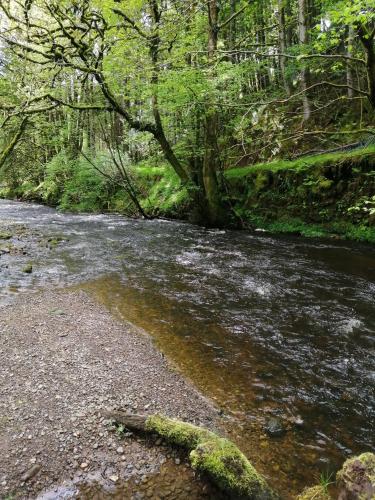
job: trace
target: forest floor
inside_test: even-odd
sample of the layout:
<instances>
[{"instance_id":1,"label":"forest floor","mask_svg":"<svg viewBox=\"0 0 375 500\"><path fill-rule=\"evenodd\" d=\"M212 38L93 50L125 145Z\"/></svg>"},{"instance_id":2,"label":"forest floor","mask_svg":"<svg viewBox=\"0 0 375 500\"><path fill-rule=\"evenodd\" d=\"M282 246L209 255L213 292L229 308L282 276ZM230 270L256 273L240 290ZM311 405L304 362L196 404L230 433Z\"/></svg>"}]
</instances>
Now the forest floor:
<instances>
[{"instance_id":1,"label":"forest floor","mask_svg":"<svg viewBox=\"0 0 375 500\"><path fill-rule=\"evenodd\" d=\"M104 309L81 292L45 292L20 296L13 304L0 307L0 386L0 499L33 498L47 499L72 498L190 498L220 498L210 485L195 476L185 457L154 437L136 436L121 429L115 429L104 416L104 410L110 408L124 409L130 412L152 414L158 412L211 428L220 425L217 409L171 366L144 332L131 325L119 323Z\"/></svg>"}]
</instances>

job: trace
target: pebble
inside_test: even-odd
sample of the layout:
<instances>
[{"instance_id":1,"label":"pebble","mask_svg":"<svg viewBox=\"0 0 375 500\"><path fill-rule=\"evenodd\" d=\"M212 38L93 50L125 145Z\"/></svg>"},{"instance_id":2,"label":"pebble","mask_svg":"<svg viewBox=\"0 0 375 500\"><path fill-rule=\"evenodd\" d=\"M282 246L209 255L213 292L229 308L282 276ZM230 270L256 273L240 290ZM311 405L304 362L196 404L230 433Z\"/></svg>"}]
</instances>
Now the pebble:
<instances>
[{"instance_id":1,"label":"pebble","mask_svg":"<svg viewBox=\"0 0 375 500\"><path fill-rule=\"evenodd\" d=\"M41 469L40 465L35 465L32 467L22 475L21 480L22 482L26 482L37 474L38 474Z\"/></svg>"}]
</instances>

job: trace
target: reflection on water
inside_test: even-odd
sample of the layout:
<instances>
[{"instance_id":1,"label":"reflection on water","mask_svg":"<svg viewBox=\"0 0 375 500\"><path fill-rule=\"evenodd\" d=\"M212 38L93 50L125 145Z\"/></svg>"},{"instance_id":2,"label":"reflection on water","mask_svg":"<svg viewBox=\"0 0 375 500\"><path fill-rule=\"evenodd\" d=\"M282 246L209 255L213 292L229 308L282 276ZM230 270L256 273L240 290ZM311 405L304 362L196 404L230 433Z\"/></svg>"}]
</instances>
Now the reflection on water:
<instances>
[{"instance_id":1,"label":"reflection on water","mask_svg":"<svg viewBox=\"0 0 375 500\"><path fill-rule=\"evenodd\" d=\"M61 235L68 240L49 252L36 253L33 276L26 276L19 272L20 262L7 256L7 269L0 266L1 298L8 298L10 285L22 290L40 286L89 282L85 287L117 314L142 327L155 337L161 348L202 389L222 406L234 438L259 467L285 492L295 491L307 482L312 483L321 470L334 469L351 453L373 449L374 394L375 258L372 248L346 243L317 242L295 238L256 236L234 231L211 231L181 223L164 221L134 221L115 216L81 216L64 215L40 206L0 202L0 216L26 224L46 235ZM271 414L280 417L289 431L282 439L269 438L263 432L264 419Z\"/></svg>"}]
</instances>

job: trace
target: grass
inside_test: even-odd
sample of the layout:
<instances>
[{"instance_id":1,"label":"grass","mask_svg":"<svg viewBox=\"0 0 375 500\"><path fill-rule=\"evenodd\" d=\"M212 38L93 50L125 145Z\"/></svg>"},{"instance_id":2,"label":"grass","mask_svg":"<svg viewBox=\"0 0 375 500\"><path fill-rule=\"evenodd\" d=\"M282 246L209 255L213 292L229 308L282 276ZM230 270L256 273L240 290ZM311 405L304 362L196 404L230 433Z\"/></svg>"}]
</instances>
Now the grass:
<instances>
[{"instance_id":1,"label":"grass","mask_svg":"<svg viewBox=\"0 0 375 500\"><path fill-rule=\"evenodd\" d=\"M345 239L375 244L375 227L370 227L363 225L355 225L351 223L342 221L323 224L315 224L307 223L298 218L290 218L286 217L273 221L268 221L264 218L247 211L245 214L241 214L242 218L257 228L262 229L274 234L291 234L300 235L305 237L318 238L330 238Z\"/></svg>"},{"instance_id":2,"label":"grass","mask_svg":"<svg viewBox=\"0 0 375 500\"><path fill-rule=\"evenodd\" d=\"M333 472L329 473L330 472L322 472L320 475L319 482L320 486L324 489L325 492L328 492L328 489L330 485L334 484L334 476Z\"/></svg>"},{"instance_id":3,"label":"grass","mask_svg":"<svg viewBox=\"0 0 375 500\"><path fill-rule=\"evenodd\" d=\"M341 153L339 152L302 157L295 160L277 160L267 163L260 163L246 167L241 167L228 169L225 173L225 175L228 179L245 177L246 175L262 170L268 170L274 172L281 170L291 170L302 171L314 166L322 166L327 164L349 159L361 159L366 156L375 154L375 145L368 146L370 147Z\"/></svg>"}]
</instances>

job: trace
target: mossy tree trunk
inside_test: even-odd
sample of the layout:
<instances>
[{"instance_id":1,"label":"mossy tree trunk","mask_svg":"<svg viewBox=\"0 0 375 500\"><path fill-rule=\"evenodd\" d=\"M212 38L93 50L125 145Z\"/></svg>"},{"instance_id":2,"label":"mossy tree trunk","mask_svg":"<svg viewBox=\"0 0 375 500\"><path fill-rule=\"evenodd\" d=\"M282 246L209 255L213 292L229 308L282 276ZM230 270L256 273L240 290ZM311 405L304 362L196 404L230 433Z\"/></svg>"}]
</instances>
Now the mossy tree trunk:
<instances>
[{"instance_id":1,"label":"mossy tree trunk","mask_svg":"<svg viewBox=\"0 0 375 500\"><path fill-rule=\"evenodd\" d=\"M222 490L228 494L228 498L261 500L276 499L276 495L267 484L265 480L256 470L239 449L229 440L222 438L210 431L185 422L178 421L164 416L154 415L150 416L126 414L125 412L109 412L107 416L118 423L132 430L147 432L158 435L164 439L170 444L185 448L189 451L189 458L194 469L205 474Z\"/></svg>"}]
</instances>

